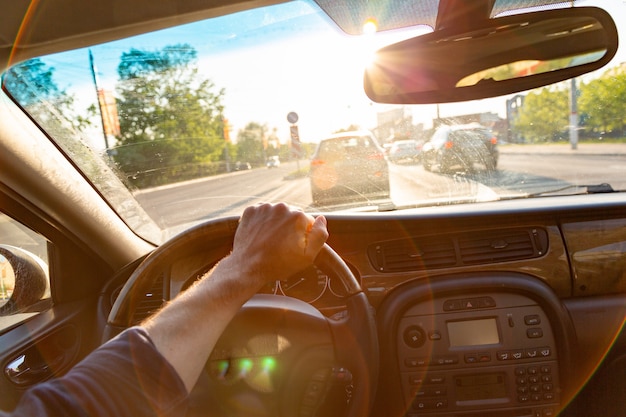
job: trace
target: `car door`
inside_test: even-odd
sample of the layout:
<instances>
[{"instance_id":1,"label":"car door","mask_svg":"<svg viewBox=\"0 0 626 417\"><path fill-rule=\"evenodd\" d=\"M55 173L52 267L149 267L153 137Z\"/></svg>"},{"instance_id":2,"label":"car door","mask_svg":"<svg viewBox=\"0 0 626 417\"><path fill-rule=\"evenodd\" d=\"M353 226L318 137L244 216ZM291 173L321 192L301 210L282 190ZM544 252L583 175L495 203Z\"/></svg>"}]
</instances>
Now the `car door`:
<instances>
[{"instance_id":1,"label":"car door","mask_svg":"<svg viewBox=\"0 0 626 417\"><path fill-rule=\"evenodd\" d=\"M11 410L25 390L36 384L64 373L99 343L95 323L98 288L109 273L108 269L74 242L58 225L53 225L5 193L0 193L0 367L0 410Z\"/></svg>"}]
</instances>

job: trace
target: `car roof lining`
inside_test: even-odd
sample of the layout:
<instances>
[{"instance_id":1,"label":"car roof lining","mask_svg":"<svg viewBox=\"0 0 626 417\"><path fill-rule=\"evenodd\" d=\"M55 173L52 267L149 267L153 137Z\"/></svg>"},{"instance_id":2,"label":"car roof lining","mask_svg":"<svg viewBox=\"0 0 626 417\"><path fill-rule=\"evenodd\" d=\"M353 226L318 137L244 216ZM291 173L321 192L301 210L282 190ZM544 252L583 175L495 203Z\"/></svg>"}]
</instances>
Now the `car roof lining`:
<instances>
[{"instance_id":1,"label":"car roof lining","mask_svg":"<svg viewBox=\"0 0 626 417\"><path fill-rule=\"evenodd\" d=\"M188 0L184 1L170 0L116 0L101 2L74 0L0 0L0 9L2 13L0 20L0 73L15 63L39 56L98 44L169 27L258 7L281 3L281 0Z\"/></svg>"},{"instance_id":2,"label":"car roof lining","mask_svg":"<svg viewBox=\"0 0 626 417\"><path fill-rule=\"evenodd\" d=\"M0 72L21 61L48 54L94 45L173 26L259 7L282 3L286 0L132 0L90 1L74 0L0 0ZM314 0L345 33L360 34L367 16L373 15L377 17L379 30L390 30L409 26L428 25L434 28L471 24L477 16L491 17L514 10L550 4L562 4L571 6L574 1L550 0L474 0L470 2L463 0L422 0L415 2L404 0L388 0L373 2L365 0Z\"/></svg>"}]
</instances>

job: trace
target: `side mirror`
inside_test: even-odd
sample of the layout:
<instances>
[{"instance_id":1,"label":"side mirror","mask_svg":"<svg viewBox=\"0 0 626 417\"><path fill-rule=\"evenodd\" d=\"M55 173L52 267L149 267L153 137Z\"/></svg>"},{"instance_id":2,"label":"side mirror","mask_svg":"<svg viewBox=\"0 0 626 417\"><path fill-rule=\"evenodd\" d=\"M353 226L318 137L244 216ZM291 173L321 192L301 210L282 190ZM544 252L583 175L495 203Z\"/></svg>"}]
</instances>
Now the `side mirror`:
<instances>
[{"instance_id":1,"label":"side mirror","mask_svg":"<svg viewBox=\"0 0 626 417\"><path fill-rule=\"evenodd\" d=\"M472 29L460 32L454 28L445 29L390 45L379 50L372 64L366 69L364 77L364 89L369 98L378 103L417 104L465 101L508 94L539 87L575 77L602 67L611 60L617 51L618 41L617 29L609 14L599 8L581 7L534 12L491 19L473 24Z\"/></svg>"},{"instance_id":2,"label":"side mirror","mask_svg":"<svg viewBox=\"0 0 626 417\"><path fill-rule=\"evenodd\" d=\"M0 316L6 316L18 313L26 310L41 299L45 295L48 285L48 275L47 268L42 260L35 255L17 247L0 244L0 255L6 259L11 269L12 276L6 277L2 277L2 293L9 295L8 300L3 305L0 301Z\"/></svg>"}]
</instances>

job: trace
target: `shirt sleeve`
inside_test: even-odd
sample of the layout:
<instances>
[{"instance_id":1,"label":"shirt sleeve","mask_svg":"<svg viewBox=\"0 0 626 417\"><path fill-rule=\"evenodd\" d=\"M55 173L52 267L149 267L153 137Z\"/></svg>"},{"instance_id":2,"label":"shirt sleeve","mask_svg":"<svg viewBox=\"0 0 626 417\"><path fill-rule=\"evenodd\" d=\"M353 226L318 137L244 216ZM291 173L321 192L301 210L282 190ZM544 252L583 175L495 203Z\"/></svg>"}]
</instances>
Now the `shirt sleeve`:
<instances>
[{"instance_id":1,"label":"shirt sleeve","mask_svg":"<svg viewBox=\"0 0 626 417\"><path fill-rule=\"evenodd\" d=\"M35 386L24 394L15 410L8 414L0 413L0 417L45 416L91 417L109 416L156 417L185 415L188 404L188 394L183 382L170 364L158 351L143 328L133 327L125 331L93 352L63 377Z\"/></svg>"}]
</instances>

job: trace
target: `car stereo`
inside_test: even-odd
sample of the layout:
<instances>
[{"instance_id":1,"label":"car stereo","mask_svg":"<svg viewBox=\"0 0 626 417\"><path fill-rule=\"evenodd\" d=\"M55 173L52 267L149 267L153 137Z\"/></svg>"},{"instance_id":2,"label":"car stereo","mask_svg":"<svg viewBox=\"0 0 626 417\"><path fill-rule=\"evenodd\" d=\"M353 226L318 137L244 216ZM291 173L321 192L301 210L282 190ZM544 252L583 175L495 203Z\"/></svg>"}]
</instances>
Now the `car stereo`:
<instances>
[{"instance_id":1,"label":"car stereo","mask_svg":"<svg viewBox=\"0 0 626 417\"><path fill-rule=\"evenodd\" d=\"M539 304L524 296L506 293L491 293L468 297L439 298L410 306L399 323L397 346L407 416L442 415L457 415L471 416L480 409L480 417L489 416L489 409L497 416L535 416L548 417L558 412L560 397L558 360L555 339L547 316Z\"/></svg>"}]
</instances>

